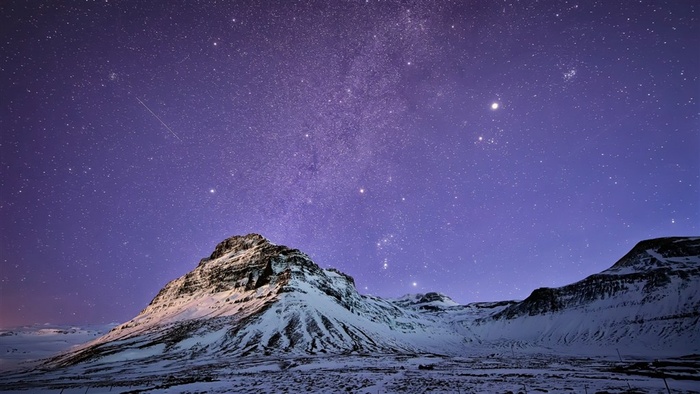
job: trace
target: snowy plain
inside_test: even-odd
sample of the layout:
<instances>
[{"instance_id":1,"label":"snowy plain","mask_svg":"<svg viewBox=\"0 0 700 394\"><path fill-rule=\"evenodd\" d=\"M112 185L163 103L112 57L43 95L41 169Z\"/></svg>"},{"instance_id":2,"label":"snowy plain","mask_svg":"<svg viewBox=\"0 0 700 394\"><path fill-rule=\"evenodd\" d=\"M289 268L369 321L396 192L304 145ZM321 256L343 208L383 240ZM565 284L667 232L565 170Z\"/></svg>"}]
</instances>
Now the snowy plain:
<instances>
[{"instance_id":1,"label":"snowy plain","mask_svg":"<svg viewBox=\"0 0 700 394\"><path fill-rule=\"evenodd\" d=\"M4 330L0 340L4 370L0 373L0 393L82 393L256 393L265 392L312 393L549 393L668 393L687 393L700 392L700 355L662 359L627 355L625 349L605 349L562 347L557 349L505 343L498 347L475 346L464 356L450 356L434 354L372 354L261 356L228 357L219 353L188 360L180 358L165 359L157 352L142 352L130 359L127 352L61 370L45 371L35 361L94 337L109 327L34 327L15 330Z\"/></svg>"},{"instance_id":2,"label":"snowy plain","mask_svg":"<svg viewBox=\"0 0 700 394\"><path fill-rule=\"evenodd\" d=\"M44 359L69 349L74 346L82 344L103 335L117 324L113 324L89 326L88 327L62 326L48 324L28 326L9 329L0 329L0 373L26 366L37 360Z\"/></svg>"}]
</instances>

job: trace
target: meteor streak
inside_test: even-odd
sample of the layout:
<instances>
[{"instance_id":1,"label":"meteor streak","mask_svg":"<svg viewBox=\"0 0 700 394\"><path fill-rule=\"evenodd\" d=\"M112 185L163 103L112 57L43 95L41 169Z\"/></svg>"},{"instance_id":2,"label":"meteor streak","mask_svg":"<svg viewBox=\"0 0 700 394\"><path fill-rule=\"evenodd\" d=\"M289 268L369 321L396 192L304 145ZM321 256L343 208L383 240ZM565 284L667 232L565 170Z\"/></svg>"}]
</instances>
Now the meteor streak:
<instances>
[{"instance_id":1,"label":"meteor streak","mask_svg":"<svg viewBox=\"0 0 700 394\"><path fill-rule=\"evenodd\" d=\"M163 126L179 140L182 141L182 139L164 122L141 100L137 97L135 96L139 103L149 111Z\"/></svg>"}]
</instances>

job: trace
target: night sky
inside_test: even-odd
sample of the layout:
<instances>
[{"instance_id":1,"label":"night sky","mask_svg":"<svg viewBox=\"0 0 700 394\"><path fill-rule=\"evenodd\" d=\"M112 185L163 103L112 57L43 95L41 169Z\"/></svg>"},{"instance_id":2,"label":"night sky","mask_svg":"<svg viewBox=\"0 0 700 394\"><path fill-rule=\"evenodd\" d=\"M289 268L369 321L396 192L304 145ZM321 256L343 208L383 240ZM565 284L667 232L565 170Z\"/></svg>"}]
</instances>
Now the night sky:
<instances>
[{"instance_id":1,"label":"night sky","mask_svg":"<svg viewBox=\"0 0 700 394\"><path fill-rule=\"evenodd\" d=\"M301 249L322 267L335 267L353 276L361 293L388 297L439 290L461 303L525 298L534 288L562 286L609 267L642 238L700 234L700 4L693 1L506 1L404 2L382 1L61 1L8 1L0 4L0 242L0 326L40 323L82 324L126 321L137 314L167 282L190 271L225 237L256 232L276 243Z\"/></svg>"}]
</instances>

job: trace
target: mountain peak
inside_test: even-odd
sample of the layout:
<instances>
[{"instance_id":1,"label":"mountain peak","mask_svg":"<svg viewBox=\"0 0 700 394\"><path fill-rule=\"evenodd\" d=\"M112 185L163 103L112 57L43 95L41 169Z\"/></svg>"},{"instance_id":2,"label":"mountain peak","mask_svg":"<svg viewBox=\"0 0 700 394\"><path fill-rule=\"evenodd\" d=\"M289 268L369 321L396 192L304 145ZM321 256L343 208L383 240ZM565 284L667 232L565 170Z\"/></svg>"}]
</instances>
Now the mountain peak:
<instances>
[{"instance_id":1,"label":"mountain peak","mask_svg":"<svg viewBox=\"0 0 700 394\"><path fill-rule=\"evenodd\" d=\"M244 302L253 299L260 300L261 304L274 298L281 292L293 291L297 282L306 282L322 271L307 255L296 249L274 244L259 234L250 234L242 236L232 236L219 243L208 258L203 258L194 270L166 284L144 310L136 318L112 330L122 335L131 335L156 326L160 326L180 321L238 314Z\"/></svg>"},{"instance_id":2,"label":"mountain peak","mask_svg":"<svg viewBox=\"0 0 700 394\"><path fill-rule=\"evenodd\" d=\"M213 260L222 256L228 253L234 253L249 249L266 244L272 245L269 240L259 234L251 233L246 235L236 235L228 238L220 242L209 257L208 260Z\"/></svg>"},{"instance_id":3,"label":"mountain peak","mask_svg":"<svg viewBox=\"0 0 700 394\"><path fill-rule=\"evenodd\" d=\"M635 271L644 272L665 267L678 267L688 263L697 266L697 256L700 256L700 237L666 237L640 241L625 255L610 268L603 272L627 272L631 270Z\"/></svg>"},{"instance_id":4,"label":"mountain peak","mask_svg":"<svg viewBox=\"0 0 700 394\"><path fill-rule=\"evenodd\" d=\"M219 243L209 257L201 260L197 268L184 276L169 283L163 290L169 289L176 290L177 295L201 292L210 293L216 293L238 289L247 291L256 289L269 284L287 282L289 278L281 273L295 267L304 267L313 271L319 269L305 254L298 250L282 245L276 245L261 235L257 234L240 235L232 236Z\"/></svg>"},{"instance_id":5,"label":"mountain peak","mask_svg":"<svg viewBox=\"0 0 700 394\"><path fill-rule=\"evenodd\" d=\"M436 292L429 292L427 293L407 294L400 298L392 300L393 303L402 307L410 308L416 310L438 311L453 307L460 305L457 303L448 296L444 294Z\"/></svg>"}]
</instances>

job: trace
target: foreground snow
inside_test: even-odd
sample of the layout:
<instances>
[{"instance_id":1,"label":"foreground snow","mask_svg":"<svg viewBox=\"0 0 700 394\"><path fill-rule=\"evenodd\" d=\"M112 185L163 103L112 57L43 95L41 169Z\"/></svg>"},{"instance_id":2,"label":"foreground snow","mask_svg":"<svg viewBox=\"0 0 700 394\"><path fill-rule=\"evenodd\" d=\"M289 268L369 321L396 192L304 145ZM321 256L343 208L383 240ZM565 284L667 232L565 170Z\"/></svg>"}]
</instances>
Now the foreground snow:
<instances>
[{"instance_id":1,"label":"foreground snow","mask_svg":"<svg viewBox=\"0 0 700 394\"><path fill-rule=\"evenodd\" d=\"M0 373L18 368L25 367L35 361L48 358L73 347L95 339L97 337L103 335L117 324L83 327L51 325L47 324L0 330Z\"/></svg>"},{"instance_id":2,"label":"foreground snow","mask_svg":"<svg viewBox=\"0 0 700 394\"><path fill-rule=\"evenodd\" d=\"M552 393L589 392L639 392L666 393L666 383L674 393L700 391L699 357L655 361L623 358L624 361L607 357L577 357L543 353L510 351L506 353L480 353L463 357L447 357L436 355L358 355L294 357L251 357L202 359L185 362L155 358L126 363L117 360L95 363L54 371L37 371L8 375L0 379L0 392L23 393L105 393L109 392L176 393L318 392L386 393L463 392L547 392Z\"/></svg>"},{"instance_id":3,"label":"foreground snow","mask_svg":"<svg viewBox=\"0 0 700 394\"><path fill-rule=\"evenodd\" d=\"M700 392L700 354L656 360L649 355L638 356L638 349L559 346L555 348L535 347L516 342L487 345L475 345L460 356L429 354L367 354L351 353L340 355L232 356L225 354L206 354L188 359L177 357L163 358L159 348L117 353L92 361L48 372L37 360L71 348L81 341L88 341L110 327L98 326L87 328L34 326L0 332L0 347L4 369L0 377L0 392L7 393L191 393L310 392L389 393L530 392L566 393L627 392L666 393L666 384L673 393Z\"/></svg>"},{"instance_id":4,"label":"foreground snow","mask_svg":"<svg viewBox=\"0 0 700 394\"><path fill-rule=\"evenodd\" d=\"M159 349L136 352L121 352L92 361L52 371L44 369L36 360L73 347L75 343L91 339L110 327L40 327L34 326L11 331L5 330L0 337L0 349L4 352L2 360L6 368L0 377L0 392L5 393L208 393L296 392L404 393L535 392L564 393L629 392L666 393L666 384L673 393L700 392L700 354L656 360L649 355L637 356L638 351L631 348L603 348L562 346L554 348L534 347L515 342L498 346L475 345L460 356L429 354L367 354L351 353L339 355L233 356L225 354L207 354L189 359L178 357L163 358Z\"/></svg>"}]
</instances>

